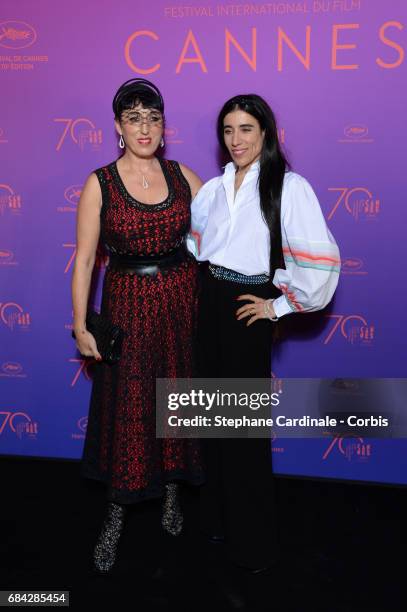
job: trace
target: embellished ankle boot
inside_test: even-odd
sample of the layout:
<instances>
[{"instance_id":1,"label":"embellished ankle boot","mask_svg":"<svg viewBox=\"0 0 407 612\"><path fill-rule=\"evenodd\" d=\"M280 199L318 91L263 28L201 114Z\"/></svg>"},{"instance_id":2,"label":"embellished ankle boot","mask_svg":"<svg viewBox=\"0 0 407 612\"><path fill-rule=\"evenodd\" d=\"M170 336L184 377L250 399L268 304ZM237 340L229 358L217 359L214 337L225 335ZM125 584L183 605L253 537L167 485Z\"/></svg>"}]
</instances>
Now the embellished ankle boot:
<instances>
[{"instance_id":1,"label":"embellished ankle boot","mask_svg":"<svg viewBox=\"0 0 407 612\"><path fill-rule=\"evenodd\" d=\"M110 571L115 562L118 543L123 529L125 513L125 506L112 502L108 502L107 514L103 526L95 547L93 556L94 566L98 572L106 573Z\"/></svg>"},{"instance_id":2,"label":"embellished ankle boot","mask_svg":"<svg viewBox=\"0 0 407 612\"><path fill-rule=\"evenodd\" d=\"M183 517L179 500L179 486L175 483L166 483L166 493L163 502L162 525L163 529L172 535L176 536L181 533L183 524Z\"/></svg>"}]
</instances>

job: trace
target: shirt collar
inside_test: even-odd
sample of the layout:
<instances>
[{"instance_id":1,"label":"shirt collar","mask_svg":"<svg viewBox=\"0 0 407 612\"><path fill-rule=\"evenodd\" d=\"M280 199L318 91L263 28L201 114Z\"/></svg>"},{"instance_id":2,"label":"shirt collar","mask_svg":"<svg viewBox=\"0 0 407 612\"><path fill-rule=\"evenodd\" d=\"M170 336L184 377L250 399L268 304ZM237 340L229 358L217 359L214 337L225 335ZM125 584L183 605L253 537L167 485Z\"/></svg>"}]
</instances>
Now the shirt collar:
<instances>
[{"instance_id":1,"label":"shirt collar","mask_svg":"<svg viewBox=\"0 0 407 612\"><path fill-rule=\"evenodd\" d=\"M235 174L236 170L236 166L235 166L234 162L230 162L224 166L224 178L229 177ZM252 174L256 174L259 172L260 168L260 162L258 159L257 161L253 163L247 172L247 175Z\"/></svg>"}]
</instances>

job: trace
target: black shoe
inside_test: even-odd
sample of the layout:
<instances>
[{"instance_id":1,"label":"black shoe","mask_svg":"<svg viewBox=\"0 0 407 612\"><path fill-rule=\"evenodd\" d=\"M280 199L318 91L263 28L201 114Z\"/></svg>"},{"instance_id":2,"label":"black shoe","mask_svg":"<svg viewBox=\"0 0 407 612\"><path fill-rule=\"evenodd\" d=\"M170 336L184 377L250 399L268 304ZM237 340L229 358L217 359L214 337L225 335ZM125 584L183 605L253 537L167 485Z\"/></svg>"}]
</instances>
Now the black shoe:
<instances>
[{"instance_id":1,"label":"black shoe","mask_svg":"<svg viewBox=\"0 0 407 612\"><path fill-rule=\"evenodd\" d=\"M211 544L223 544L225 541L225 536L221 534L212 534L206 536L208 540Z\"/></svg>"},{"instance_id":2,"label":"black shoe","mask_svg":"<svg viewBox=\"0 0 407 612\"><path fill-rule=\"evenodd\" d=\"M220 531L211 532L201 529L200 532L201 536L206 540L211 543L215 544L224 543L226 538L224 534Z\"/></svg>"},{"instance_id":3,"label":"black shoe","mask_svg":"<svg viewBox=\"0 0 407 612\"><path fill-rule=\"evenodd\" d=\"M259 574L265 575L271 571L272 567L273 566L267 565L269 566L265 566L256 568L249 568L242 566L236 566L242 569L249 574L254 575L261 575Z\"/></svg>"},{"instance_id":4,"label":"black shoe","mask_svg":"<svg viewBox=\"0 0 407 612\"><path fill-rule=\"evenodd\" d=\"M233 566L241 570L247 575L266 575L275 569L278 564L278 558L273 558L269 559L267 565L260 565L257 567L247 566L242 564L237 561L234 561L232 557L230 560Z\"/></svg>"}]
</instances>

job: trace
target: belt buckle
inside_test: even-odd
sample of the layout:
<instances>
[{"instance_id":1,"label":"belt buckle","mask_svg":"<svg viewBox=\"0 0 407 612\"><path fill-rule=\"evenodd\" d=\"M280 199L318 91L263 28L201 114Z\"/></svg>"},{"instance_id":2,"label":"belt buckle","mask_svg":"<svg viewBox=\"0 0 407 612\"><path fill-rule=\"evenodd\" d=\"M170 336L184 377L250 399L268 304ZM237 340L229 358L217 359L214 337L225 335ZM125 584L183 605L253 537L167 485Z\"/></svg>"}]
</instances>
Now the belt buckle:
<instances>
[{"instance_id":1,"label":"belt buckle","mask_svg":"<svg viewBox=\"0 0 407 612\"><path fill-rule=\"evenodd\" d=\"M159 266L156 264L146 264L141 267L141 271L143 275L154 276L156 276L159 269Z\"/></svg>"}]
</instances>

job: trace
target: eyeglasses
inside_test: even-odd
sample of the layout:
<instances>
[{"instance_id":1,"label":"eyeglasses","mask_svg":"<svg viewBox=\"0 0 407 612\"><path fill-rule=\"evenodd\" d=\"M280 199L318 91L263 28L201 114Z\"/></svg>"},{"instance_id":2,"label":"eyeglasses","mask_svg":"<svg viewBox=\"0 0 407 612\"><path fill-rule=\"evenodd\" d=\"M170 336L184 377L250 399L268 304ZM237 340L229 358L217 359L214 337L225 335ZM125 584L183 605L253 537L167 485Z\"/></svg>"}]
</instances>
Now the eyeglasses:
<instances>
[{"instance_id":1,"label":"eyeglasses","mask_svg":"<svg viewBox=\"0 0 407 612\"><path fill-rule=\"evenodd\" d=\"M147 114L143 114L139 112L131 112L123 114L123 119L127 122L133 125L140 126L145 122L151 125L157 126L161 126L163 122L163 116L158 112L152 112Z\"/></svg>"}]
</instances>

